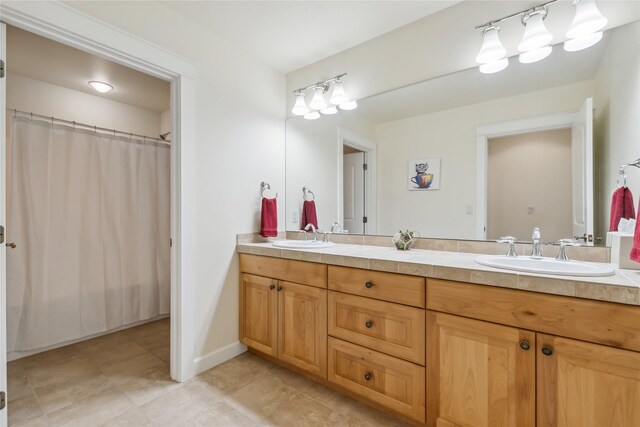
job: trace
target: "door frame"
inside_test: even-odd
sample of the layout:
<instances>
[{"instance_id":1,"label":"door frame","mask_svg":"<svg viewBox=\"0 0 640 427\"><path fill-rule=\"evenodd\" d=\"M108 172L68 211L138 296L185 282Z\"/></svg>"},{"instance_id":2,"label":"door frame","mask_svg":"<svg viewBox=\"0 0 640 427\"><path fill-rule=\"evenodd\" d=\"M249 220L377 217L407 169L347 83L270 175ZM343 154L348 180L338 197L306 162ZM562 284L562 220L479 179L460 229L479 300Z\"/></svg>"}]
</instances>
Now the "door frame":
<instances>
[{"instance_id":1,"label":"door frame","mask_svg":"<svg viewBox=\"0 0 640 427\"><path fill-rule=\"evenodd\" d=\"M59 2L1 2L0 15L3 22L170 82L171 88L172 139L171 162L171 236L167 236L167 245L172 238L171 259L171 304L170 361L171 377L178 382L185 381L195 374L194 360L195 336L187 315L189 304L187 287L194 283L193 252L195 238L193 205L195 182L195 125L197 64L125 31ZM0 307L0 319L6 319L6 303ZM0 185L5 186L5 175L0 177ZM0 349L7 338L3 334ZM4 90L1 97L7 97ZM0 292L5 291L6 284Z\"/></svg>"},{"instance_id":2,"label":"door frame","mask_svg":"<svg viewBox=\"0 0 640 427\"><path fill-rule=\"evenodd\" d=\"M377 144L369 139L347 129L339 127L337 127L337 169L338 173L337 182L337 197L338 217L340 221L344 222L344 202L343 171L344 165L343 146L346 145L364 152L365 162L368 165L367 172L364 177L365 183L365 214L368 220L365 229L365 234L370 235L376 234L377 230L377 214L376 210L377 202L376 194L377 194L376 184Z\"/></svg>"},{"instance_id":3,"label":"door frame","mask_svg":"<svg viewBox=\"0 0 640 427\"><path fill-rule=\"evenodd\" d=\"M556 129L571 128L578 112L572 111L527 118L494 123L476 127L476 216L475 239L486 240L487 213L488 149L488 140L492 138Z\"/></svg>"}]
</instances>

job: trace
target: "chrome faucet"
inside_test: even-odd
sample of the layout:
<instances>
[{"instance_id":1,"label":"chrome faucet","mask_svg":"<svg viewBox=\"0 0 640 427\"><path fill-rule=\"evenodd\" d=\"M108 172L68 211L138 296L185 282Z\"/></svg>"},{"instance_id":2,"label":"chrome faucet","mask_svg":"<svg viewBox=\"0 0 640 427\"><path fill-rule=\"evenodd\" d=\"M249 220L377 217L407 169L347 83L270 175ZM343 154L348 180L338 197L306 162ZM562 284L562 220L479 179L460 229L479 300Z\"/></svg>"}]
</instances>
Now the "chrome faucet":
<instances>
[{"instance_id":1,"label":"chrome faucet","mask_svg":"<svg viewBox=\"0 0 640 427\"><path fill-rule=\"evenodd\" d=\"M503 236L496 240L496 242L501 243L508 243L509 245L509 249L506 255L508 257L518 257L515 247L516 238L511 236Z\"/></svg>"},{"instance_id":2,"label":"chrome faucet","mask_svg":"<svg viewBox=\"0 0 640 427\"><path fill-rule=\"evenodd\" d=\"M303 241L307 241L308 237L307 239L307 232L304 230L299 230L300 233L303 233Z\"/></svg>"},{"instance_id":3,"label":"chrome faucet","mask_svg":"<svg viewBox=\"0 0 640 427\"><path fill-rule=\"evenodd\" d=\"M341 232L341 226L338 222L334 222L331 226L331 230L330 228L331 233L335 233L337 229L337 232Z\"/></svg>"},{"instance_id":4,"label":"chrome faucet","mask_svg":"<svg viewBox=\"0 0 640 427\"><path fill-rule=\"evenodd\" d=\"M580 243L573 239L562 239L556 242L560 245L560 247L556 260L561 261L570 261L566 253L566 247L569 246L584 246L586 245Z\"/></svg>"},{"instance_id":5,"label":"chrome faucet","mask_svg":"<svg viewBox=\"0 0 640 427\"><path fill-rule=\"evenodd\" d=\"M535 227L533 230L532 235L533 244L532 248L532 252L530 257L534 259L541 259L542 257L540 246L541 235L539 227Z\"/></svg>"},{"instance_id":6,"label":"chrome faucet","mask_svg":"<svg viewBox=\"0 0 640 427\"><path fill-rule=\"evenodd\" d=\"M317 241L317 235L318 231L314 225L310 223L304 228L305 231L309 231L310 227L313 232L314 236L313 240L314 242Z\"/></svg>"}]
</instances>

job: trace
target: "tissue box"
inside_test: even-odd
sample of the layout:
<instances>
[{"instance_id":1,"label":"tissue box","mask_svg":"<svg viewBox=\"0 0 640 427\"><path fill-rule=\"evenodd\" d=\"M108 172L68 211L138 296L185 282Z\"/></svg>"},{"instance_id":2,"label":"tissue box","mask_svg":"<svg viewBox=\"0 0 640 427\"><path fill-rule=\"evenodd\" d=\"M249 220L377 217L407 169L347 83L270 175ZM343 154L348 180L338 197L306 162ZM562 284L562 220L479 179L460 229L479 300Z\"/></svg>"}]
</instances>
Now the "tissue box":
<instances>
[{"instance_id":1,"label":"tissue box","mask_svg":"<svg viewBox=\"0 0 640 427\"><path fill-rule=\"evenodd\" d=\"M610 243L611 253L611 263L615 265L617 268L626 269L640 270L640 263L632 261L629 257L633 243L633 234L618 232L609 232L607 236L607 242Z\"/></svg>"}]
</instances>

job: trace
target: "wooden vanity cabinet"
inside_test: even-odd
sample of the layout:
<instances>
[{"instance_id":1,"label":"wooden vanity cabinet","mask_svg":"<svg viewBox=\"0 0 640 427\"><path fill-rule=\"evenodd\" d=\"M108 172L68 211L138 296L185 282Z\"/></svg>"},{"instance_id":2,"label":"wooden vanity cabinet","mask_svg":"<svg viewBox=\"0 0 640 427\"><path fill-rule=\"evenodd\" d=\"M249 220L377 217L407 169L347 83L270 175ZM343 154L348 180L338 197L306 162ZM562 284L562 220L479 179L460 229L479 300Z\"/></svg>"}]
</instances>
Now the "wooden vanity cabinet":
<instances>
[{"instance_id":1,"label":"wooden vanity cabinet","mask_svg":"<svg viewBox=\"0 0 640 427\"><path fill-rule=\"evenodd\" d=\"M326 380L327 364L327 290L321 287L326 287L326 266L297 261L279 260L275 268L271 258L251 256L242 254L241 259L240 302L240 341L249 347L267 355L273 357ZM246 273L247 272L272 273L275 278ZM305 282L304 284L283 280L289 278ZM322 277L324 271L324 282Z\"/></svg>"},{"instance_id":2,"label":"wooden vanity cabinet","mask_svg":"<svg viewBox=\"0 0 640 427\"><path fill-rule=\"evenodd\" d=\"M606 426L627 427L640 426L640 353L543 334L537 334L537 423L539 427L563 426L598 427Z\"/></svg>"},{"instance_id":3,"label":"wooden vanity cabinet","mask_svg":"<svg viewBox=\"0 0 640 427\"><path fill-rule=\"evenodd\" d=\"M427 425L432 426L535 426L535 333L514 328L442 313L427 312Z\"/></svg>"}]
</instances>

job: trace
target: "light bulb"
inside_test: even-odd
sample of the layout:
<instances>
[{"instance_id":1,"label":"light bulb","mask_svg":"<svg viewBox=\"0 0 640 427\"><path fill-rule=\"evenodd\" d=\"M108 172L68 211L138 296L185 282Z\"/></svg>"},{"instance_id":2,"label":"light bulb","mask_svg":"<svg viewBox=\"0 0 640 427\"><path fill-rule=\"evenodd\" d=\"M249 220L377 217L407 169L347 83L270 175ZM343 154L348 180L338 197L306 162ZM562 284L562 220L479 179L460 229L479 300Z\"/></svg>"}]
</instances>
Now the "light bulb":
<instances>
[{"instance_id":1,"label":"light bulb","mask_svg":"<svg viewBox=\"0 0 640 427\"><path fill-rule=\"evenodd\" d=\"M565 41L564 46L564 50L568 52L573 52L588 48L596 44L601 40L603 36L603 31L598 31L600 32L593 33L583 37L572 39Z\"/></svg>"},{"instance_id":2,"label":"light bulb","mask_svg":"<svg viewBox=\"0 0 640 427\"><path fill-rule=\"evenodd\" d=\"M518 50L521 52L529 52L543 47L549 45L553 38L553 36L547 29L544 24L544 18L546 15L545 9L532 12L523 18L523 23L525 23L525 30L522 40L518 46Z\"/></svg>"},{"instance_id":3,"label":"light bulb","mask_svg":"<svg viewBox=\"0 0 640 427\"><path fill-rule=\"evenodd\" d=\"M496 61L502 59L506 54L506 50L501 43L498 34L501 28L497 26L492 26L483 30L483 44L476 58L476 62L482 64Z\"/></svg>"},{"instance_id":4,"label":"light bulb","mask_svg":"<svg viewBox=\"0 0 640 427\"><path fill-rule=\"evenodd\" d=\"M355 101L348 101L339 105L339 108L346 111L353 110L357 108L358 103L354 100Z\"/></svg>"},{"instance_id":5,"label":"light bulb","mask_svg":"<svg viewBox=\"0 0 640 427\"><path fill-rule=\"evenodd\" d=\"M308 120L315 120L319 118L320 117L320 113L317 111L312 111L304 115L304 118Z\"/></svg>"},{"instance_id":6,"label":"light bulb","mask_svg":"<svg viewBox=\"0 0 640 427\"><path fill-rule=\"evenodd\" d=\"M333 91L330 99L329 100L331 104L338 105L348 101L348 98L345 93L344 88L344 84L342 80L336 80L333 84Z\"/></svg>"},{"instance_id":7,"label":"light bulb","mask_svg":"<svg viewBox=\"0 0 640 427\"><path fill-rule=\"evenodd\" d=\"M321 113L325 115L331 115L339 113L336 107L337 106L329 106L324 109L320 110Z\"/></svg>"},{"instance_id":8,"label":"light bulb","mask_svg":"<svg viewBox=\"0 0 640 427\"><path fill-rule=\"evenodd\" d=\"M306 104L305 100L305 96L303 92L298 92L296 95L296 99L294 107L292 108L292 112L294 115L298 115L298 116L307 114L309 111L309 109Z\"/></svg>"},{"instance_id":9,"label":"light bulb","mask_svg":"<svg viewBox=\"0 0 640 427\"><path fill-rule=\"evenodd\" d=\"M597 7L594 0L574 0L573 3L576 9L574 18L569 28L566 33L567 38L574 39L581 38L593 33L600 31L604 28L608 21L600 12Z\"/></svg>"},{"instance_id":10,"label":"light bulb","mask_svg":"<svg viewBox=\"0 0 640 427\"><path fill-rule=\"evenodd\" d=\"M89 85L95 90L101 93L105 93L114 90L113 86L107 83L99 81L88 81Z\"/></svg>"},{"instance_id":11,"label":"light bulb","mask_svg":"<svg viewBox=\"0 0 640 427\"><path fill-rule=\"evenodd\" d=\"M324 98L324 88L321 86L316 86L313 90L314 92L313 97L309 105L310 108L316 110L321 110L325 108L327 104Z\"/></svg>"},{"instance_id":12,"label":"light bulb","mask_svg":"<svg viewBox=\"0 0 640 427\"><path fill-rule=\"evenodd\" d=\"M490 74L498 72L504 70L508 65L508 58L504 58L499 60L483 64L482 63L479 67L480 72L484 74Z\"/></svg>"}]
</instances>

